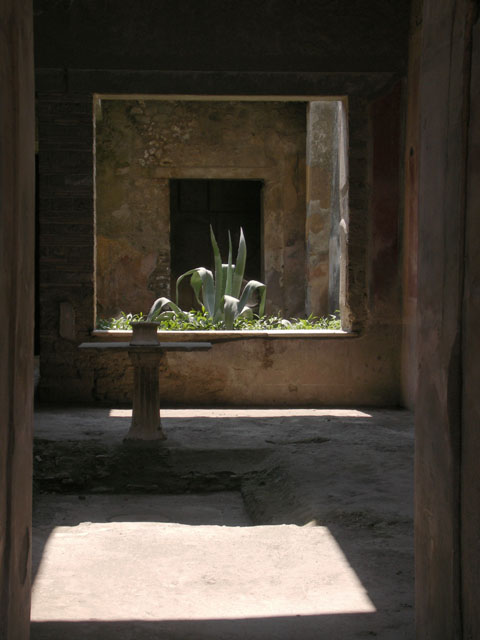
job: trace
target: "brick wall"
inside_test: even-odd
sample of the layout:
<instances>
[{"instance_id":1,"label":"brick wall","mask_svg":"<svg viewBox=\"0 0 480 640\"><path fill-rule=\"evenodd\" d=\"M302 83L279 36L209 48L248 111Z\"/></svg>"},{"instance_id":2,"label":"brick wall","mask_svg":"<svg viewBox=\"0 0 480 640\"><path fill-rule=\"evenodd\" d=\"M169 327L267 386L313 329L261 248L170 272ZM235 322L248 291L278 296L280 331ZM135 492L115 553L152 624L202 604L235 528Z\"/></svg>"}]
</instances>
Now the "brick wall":
<instances>
[{"instance_id":1,"label":"brick wall","mask_svg":"<svg viewBox=\"0 0 480 640\"><path fill-rule=\"evenodd\" d=\"M87 337L93 325L94 269L93 125L91 96L81 96L62 94L38 94L37 101L39 169L39 214L40 318L41 394L44 389L48 398L61 400L64 396L64 388L59 386L59 380L68 380L68 398L83 398L89 386L90 371L84 369L78 358L77 343Z\"/></svg>"}]
</instances>

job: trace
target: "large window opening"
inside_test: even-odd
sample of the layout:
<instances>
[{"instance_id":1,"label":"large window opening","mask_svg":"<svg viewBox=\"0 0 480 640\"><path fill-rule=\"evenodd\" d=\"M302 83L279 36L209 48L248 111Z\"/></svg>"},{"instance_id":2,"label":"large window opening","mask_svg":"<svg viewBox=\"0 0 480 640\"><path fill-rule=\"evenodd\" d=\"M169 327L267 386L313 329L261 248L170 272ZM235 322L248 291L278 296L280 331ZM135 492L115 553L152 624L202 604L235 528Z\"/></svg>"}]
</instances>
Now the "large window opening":
<instances>
[{"instance_id":1,"label":"large window opening","mask_svg":"<svg viewBox=\"0 0 480 640\"><path fill-rule=\"evenodd\" d=\"M253 180L212 180L172 179L170 185L171 231L170 235L171 257L171 291L175 290L177 277L191 269L200 266L214 269L212 248L210 238L210 226L213 230L223 259L226 263L228 256L228 234L230 230L235 257L241 227L243 230L247 245L248 255L245 276L248 280L262 278L261 257L261 196L262 182ZM180 307L191 308L195 303L191 289L185 281L185 286L181 286L179 294Z\"/></svg>"},{"instance_id":2,"label":"large window opening","mask_svg":"<svg viewBox=\"0 0 480 640\"><path fill-rule=\"evenodd\" d=\"M163 296L174 299L177 276L197 266L213 268L209 229L212 225L225 261L228 254L228 229L232 232L235 253L240 226L245 231L248 253L245 278L263 281L267 287L267 312L290 317L322 316L340 309L343 328L350 328L346 286L348 223L348 194L346 102L338 99L276 98L197 98L181 99L95 96L96 315L102 318L148 311L154 299ZM191 308L194 302L187 282L179 298L182 307Z\"/></svg>"}]
</instances>

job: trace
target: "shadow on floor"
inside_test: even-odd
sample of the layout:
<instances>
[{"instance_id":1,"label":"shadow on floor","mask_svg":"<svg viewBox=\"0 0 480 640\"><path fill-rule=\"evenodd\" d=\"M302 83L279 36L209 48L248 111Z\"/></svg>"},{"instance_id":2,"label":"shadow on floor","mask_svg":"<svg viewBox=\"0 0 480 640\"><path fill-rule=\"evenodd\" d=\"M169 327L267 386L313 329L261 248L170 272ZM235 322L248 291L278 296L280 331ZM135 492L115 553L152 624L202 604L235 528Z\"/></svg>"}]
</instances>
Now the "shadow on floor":
<instances>
[{"instance_id":1,"label":"shadow on floor","mask_svg":"<svg viewBox=\"0 0 480 640\"><path fill-rule=\"evenodd\" d=\"M410 640L414 635L405 635L405 628L401 630L393 625L389 626L388 619L373 612L363 614L343 614L245 619L150 621L131 620L123 621L90 621L34 622L31 626L31 640L126 640L327 640L347 640L357 638L372 638L377 637L383 640Z\"/></svg>"}]
</instances>

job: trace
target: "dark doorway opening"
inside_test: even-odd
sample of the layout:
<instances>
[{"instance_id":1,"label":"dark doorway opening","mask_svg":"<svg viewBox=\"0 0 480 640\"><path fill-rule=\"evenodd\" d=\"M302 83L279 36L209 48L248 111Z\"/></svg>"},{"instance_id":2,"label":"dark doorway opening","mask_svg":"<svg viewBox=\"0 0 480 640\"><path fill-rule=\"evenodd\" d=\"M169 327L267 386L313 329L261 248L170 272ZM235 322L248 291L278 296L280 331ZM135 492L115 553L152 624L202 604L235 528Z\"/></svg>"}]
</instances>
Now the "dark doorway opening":
<instances>
[{"instance_id":1,"label":"dark doorway opening","mask_svg":"<svg viewBox=\"0 0 480 640\"><path fill-rule=\"evenodd\" d=\"M241 227L244 233L247 245L247 258L245 278L261 280L262 276L261 209L261 198L262 180L213 180L177 179L170 181L171 235L171 283L173 296L177 278L183 273L190 269L201 266L213 269L213 256L210 239L210 224L213 229L219 246L223 261L226 262L228 257L228 231L230 230L233 246L233 259L235 259ZM180 291L180 307L191 308L194 302L188 283Z\"/></svg>"}]
</instances>

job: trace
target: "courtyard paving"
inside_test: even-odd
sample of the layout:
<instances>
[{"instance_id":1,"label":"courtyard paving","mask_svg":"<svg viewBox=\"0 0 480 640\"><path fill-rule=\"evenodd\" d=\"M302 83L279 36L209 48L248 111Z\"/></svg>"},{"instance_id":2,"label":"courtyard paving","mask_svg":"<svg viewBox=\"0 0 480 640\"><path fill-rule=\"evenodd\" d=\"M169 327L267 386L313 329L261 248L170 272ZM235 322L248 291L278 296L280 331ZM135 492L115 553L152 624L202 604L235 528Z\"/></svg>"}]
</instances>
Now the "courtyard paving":
<instances>
[{"instance_id":1,"label":"courtyard paving","mask_svg":"<svg viewBox=\"0 0 480 640\"><path fill-rule=\"evenodd\" d=\"M402 410L356 409L162 409L162 425L168 439L161 443L123 444L132 412L123 408L42 408L36 409L35 442L32 639L97 638L183 640L315 639L338 640L374 637L390 640L414 638L413 619L413 422L411 413Z\"/></svg>"}]
</instances>

